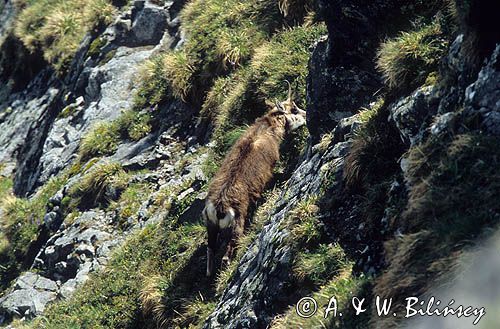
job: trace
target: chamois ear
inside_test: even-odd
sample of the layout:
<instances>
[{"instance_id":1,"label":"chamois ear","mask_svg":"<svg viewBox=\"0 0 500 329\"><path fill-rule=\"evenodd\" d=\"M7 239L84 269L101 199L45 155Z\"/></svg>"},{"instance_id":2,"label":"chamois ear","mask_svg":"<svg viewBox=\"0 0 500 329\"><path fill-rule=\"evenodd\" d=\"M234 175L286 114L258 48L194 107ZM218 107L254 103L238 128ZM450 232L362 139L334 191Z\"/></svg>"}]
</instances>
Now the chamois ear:
<instances>
[{"instance_id":1,"label":"chamois ear","mask_svg":"<svg viewBox=\"0 0 500 329\"><path fill-rule=\"evenodd\" d=\"M275 106L275 103L272 102L266 99L265 102L265 104L268 110L272 110Z\"/></svg>"},{"instance_id":2,"label":"chamois ear","mask_svg":"<svg viewBox=\"0 0 500 329\"><path fill-rule=\"evenodd\" d=\"M277 100L275 100L275 106L277 110L281 113L286 113L286 111L282 104L283 103L281 103Z\"/></svg>"}]
</instances>

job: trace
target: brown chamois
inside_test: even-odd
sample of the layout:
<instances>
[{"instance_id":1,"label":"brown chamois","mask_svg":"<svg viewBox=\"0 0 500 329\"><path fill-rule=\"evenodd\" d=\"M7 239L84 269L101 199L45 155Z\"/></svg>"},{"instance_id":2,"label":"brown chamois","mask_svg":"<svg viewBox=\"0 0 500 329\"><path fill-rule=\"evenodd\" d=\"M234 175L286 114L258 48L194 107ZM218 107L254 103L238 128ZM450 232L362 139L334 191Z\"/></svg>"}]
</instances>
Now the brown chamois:
<instances>
[{"instance_id":1,"label":"brown chamois","mask_svg":"<svg viewBox=\"0 0 500 329\"><path fill-rule=\"evenodd\" d=\"M214 272L214 259L218 244L219 233L223 230L229 233L226 252L222 260L226 266L232 258L236 242L243 233L249 206L259 199L267 183L271 180L274 165L279 159L279 151L281 143L287 134L305 124L305 111L301 110L292 100L291 88L289 83L288 99L283 102L277 102L268 113L257 119L237 141L227 155L209 187L205 205L202 215L207 227L208 237L207 260L207 276L212 276Z\"/></svg>"}]
</instances>

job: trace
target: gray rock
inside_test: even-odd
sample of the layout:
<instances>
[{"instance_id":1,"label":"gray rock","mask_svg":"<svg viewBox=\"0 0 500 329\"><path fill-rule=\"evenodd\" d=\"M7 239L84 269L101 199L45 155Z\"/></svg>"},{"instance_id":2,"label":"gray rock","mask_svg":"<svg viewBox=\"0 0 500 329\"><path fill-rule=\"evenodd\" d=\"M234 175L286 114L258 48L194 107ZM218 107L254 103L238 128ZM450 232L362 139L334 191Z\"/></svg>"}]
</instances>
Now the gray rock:
<instances>
[{"instance_id":1,"label":"gray rock","mask_svg":"<svg viewBox=\"0 0 500 329\"><path fill-rule=\"evenodd\" d=\"M41 314L49 302L56 300L58 287L55 282L35 273L27 272L19 277L14 284L11 292L7 293L4 297L0 298L0 317L7 319L14 317L24 317L31 318Z\"/></svg>"},{"instance_id":2,"label":"gray rock","mask_svg":"<svg viewBox=\"0 0 500 329\"><path fill-rule=\"evenodd\" d=\"M60 223L59 221L60 217L59 214L53 211L52 211L50 212L49 212L44 216L43 221L44 225L51 230L56 230L58 227Z\"/></svg>"},{"instance_id":3,"label":"gray rock","mask_svg":"<svg viewBox=\"0 0 500 329\"><path fill-rule=\"evenodd\" d=\"M434 119L432 125L430 126L430 130L431 134L435 135L439 135L445 132L452 132L457 118L457 114L454 112L449 112L441 115L437 115Z\"/></svg>"},{"instance_id":4,"label":"gray rock","mask_svg":"<svg viewBox=\"0 0 500 329\"><path fill-rule=\"evenodd\" d=\"M426 130L422 127L427 127L430 120L437 110L437 100L435 97L435 92L433 86L428 86L419 89L411 95L401 99L397 102L389 107L390 117L395 123L400 133L402 140L412 145L421 141Z\"/></svg>"},{"instance_id":5,"label":"gray rock","mask_svg":"<svg viewBox=\"0 0 500 329\"><path fill-rule=\"evenodd\" d=\"M14 289L25 289L34 288L38 290L43 290L56 292L58 288L57 284L53 281L33 272L26 272L17 279L14 285Z\"/></svg>"},{"instance_id":6,"label":"gray rock","mask_svg":"<svg viewBox=\"0 0 500 329\"><path fill-rule=\"evenodd\" d=\"M476 81L466 89L465 96L465 115L470 116L479 115L481 119L481 127L486 133L500 137L500 72L499 68L500 58L500 45L498 45L487 64L481 70Z\"/></svg>"},{"instance_id":7,"label":"gray rock","mask_svg":"<svg viewBox=\"0 0 500 329\"><path fill-rule=\"evenodd\" d=\"M332 143L345 142L355 130L359 128L360 120L358 115L353 115L353 116L346 118L341 119L336 126L333 131L333 136Z\"/></svg>"}]
</instances>

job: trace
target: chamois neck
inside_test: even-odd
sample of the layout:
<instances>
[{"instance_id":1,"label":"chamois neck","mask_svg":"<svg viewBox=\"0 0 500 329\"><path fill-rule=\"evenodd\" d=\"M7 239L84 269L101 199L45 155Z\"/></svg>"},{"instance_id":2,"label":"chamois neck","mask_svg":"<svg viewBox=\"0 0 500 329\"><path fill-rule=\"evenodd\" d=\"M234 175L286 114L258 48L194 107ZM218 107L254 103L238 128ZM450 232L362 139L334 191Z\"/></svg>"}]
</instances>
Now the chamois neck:
<instances>
[{"instance_id":1,"label":"chamois neck","mask_svg":"<svg viewBox=\"0 0 500 329\"><path fill-rule=\"evenodd\" d=\"M272 136L276 138L280 141L283 140L285 132L284 123L280 118L267 115L262 117L256 121L255 126L257 134L258 133L266 134Z\"/></svg>"}]
</instances>

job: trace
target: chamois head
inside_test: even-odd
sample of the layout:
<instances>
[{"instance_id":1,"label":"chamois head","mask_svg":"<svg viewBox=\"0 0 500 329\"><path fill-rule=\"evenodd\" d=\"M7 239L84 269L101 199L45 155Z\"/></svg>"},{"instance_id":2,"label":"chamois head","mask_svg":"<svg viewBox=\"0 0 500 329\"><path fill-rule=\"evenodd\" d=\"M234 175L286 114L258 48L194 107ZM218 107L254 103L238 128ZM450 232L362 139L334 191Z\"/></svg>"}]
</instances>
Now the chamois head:
<instances>
[{"instance_id":1,"label":"chamois head","mask_svg":"<svg viewBox=\"0 0 500 329\"><path fill-rule=\"evenodd\" d=\"M285 131L286 133L291 132L295 130L300 127L306 123L306 112L298 107L293 100L292 93L292 89L290 83L287 81L289 87L287 100L281 102L275 101L274 104L268 102L268 106L272 109L266 114L273 117L278 117L284 125Z\"/></svg>"}]
</instances>

